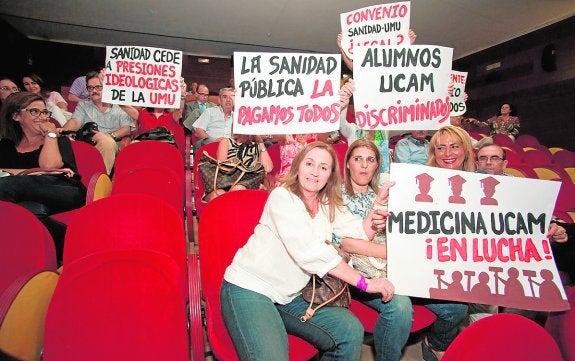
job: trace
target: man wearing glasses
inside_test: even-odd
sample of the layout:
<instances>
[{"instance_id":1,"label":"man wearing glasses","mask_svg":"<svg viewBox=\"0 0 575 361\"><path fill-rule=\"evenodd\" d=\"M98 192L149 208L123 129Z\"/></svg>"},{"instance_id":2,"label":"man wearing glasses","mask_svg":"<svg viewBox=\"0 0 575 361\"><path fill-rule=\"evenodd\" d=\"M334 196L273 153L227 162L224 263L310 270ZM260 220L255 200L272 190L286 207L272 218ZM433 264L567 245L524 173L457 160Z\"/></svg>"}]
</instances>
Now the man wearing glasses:
<instances>
[{"instance_id":1,"label":"man wearing glasses","mask_svg":"<svg viewBox=\"0 0 575 361\"><path fill-rule=\"evenodd\" d=\"M195 122L206 109L217 105L208 100L209 94L209 90L207 86L201 83L198 87L196 92L197 100L186 103L186 107L185 112L186 115L183 124L187 131L193 131L193 125Z\"/></svg>"},{"instance_id":2,"label":"man wearing glasses","mask_svg":"<svg viewBox=\"0 0 575 361\"><path fill-rule=\"evenodd\" d=\"M131 132L135 127L133 120L120 106L102 102L102 85L97 72L89 72L86 76L87 89L89 93L89 100L81 102L79 102L71 118L60 131L76 131L89 122L95 122L98 126L98 131L94 133L92 140L96 143L95 145L102 155L105 163L108 175L113 167L116 155L119 149L118 143L122 138L130 136Z\"/></svg>"},{"instance_id":3,"label":"man wearing glasses","mask_svg":"<svg viewBox=\"0 0 575 361\"><path fill-rule=\"evenodd\" d=\"M492 138L487 137L477 143L476 164L478 171L493 175L505 175L504 170L509 162L506 159L505 152L501 147L493 142Z\"/></svg>"},{"instance_id":4,"label":"man wearing glasses","mask_svg":"<svg viewBox=\"0 0 575 361\"><path fill-rule=\"evenodd\" d=\"M10 79L8 78L0 78L0 106L4 100L10 95L14 93L16 93L20 91L19 87Z\"/></svg>"}]
</instances>

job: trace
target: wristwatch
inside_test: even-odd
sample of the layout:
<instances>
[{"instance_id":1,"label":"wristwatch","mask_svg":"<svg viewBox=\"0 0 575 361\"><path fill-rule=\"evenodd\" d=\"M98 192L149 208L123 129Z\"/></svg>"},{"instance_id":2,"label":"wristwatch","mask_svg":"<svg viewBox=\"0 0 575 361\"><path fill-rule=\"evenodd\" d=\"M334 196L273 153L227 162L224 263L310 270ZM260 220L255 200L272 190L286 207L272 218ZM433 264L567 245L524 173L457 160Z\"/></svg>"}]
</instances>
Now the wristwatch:
<instances>
[{"instance_id":1,"label":"wristwatch","mask_svg":"<svg viewBox=\"0 0 575 361\"><path fill-rule=\"evenodd\" d=\"M56 132L49 132L45 135L48 137L53 138L57 138L57 136L58 136Z\"/></svg>"}]
</instances>

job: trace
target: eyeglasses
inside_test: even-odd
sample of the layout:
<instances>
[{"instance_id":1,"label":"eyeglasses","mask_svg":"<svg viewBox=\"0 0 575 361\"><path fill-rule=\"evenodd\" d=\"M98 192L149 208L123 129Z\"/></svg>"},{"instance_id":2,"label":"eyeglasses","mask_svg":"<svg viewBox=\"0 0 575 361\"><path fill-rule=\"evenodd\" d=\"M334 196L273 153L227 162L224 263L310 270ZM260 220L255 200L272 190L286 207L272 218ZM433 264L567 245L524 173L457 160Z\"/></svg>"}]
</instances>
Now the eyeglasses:
<instances>
[{"instance_id":1,"label":"eyeglasses","mask_svg":"<svg viewBox=\"0 0 575 361\"><path fill-rule=\"evenodd\" d=\"M368 164L372 164L376 163L376 158L371 156L369 156L365 158L361 156L355 156L351 158L355 163L359 163L363 164L366 160Z\"/></svg>"},{"instance_id":2,"label":"eyeglasses","mask_svg":"<svg viewBox=\"0 0 575 361\"><path fill-rule=\"evenodd\" d=\"M496 163L497 162L503 161L504 159L498 156L494 155L495 156L489 156L491 157L485 156L479 156L478 159L479 162L486 162L489 160L492 162Z\"/></svg>"},{"instance_id":3,"label":"eyeglasses","mask_svg":"<svg viewBox=\"0 0 575 361\"><path fill-rule=\"evenodd\" d=\"M103 86L101 85L98 85L94 86L86 86L86 89L91 92L92 91L97 90L99 91L103 89Z\"/></svg>"},{"instance_id":4,"label":"eyeglasses","mask_svg":"<svg viewBox=\"0 0 575 361\"><path fill-rule=\"evenodd\" d=\"M205 97L209 96L209 93L198 93L200 92L196 93L200 96L204 96Z\"/></svg>"},{"instance_id":5,"label":"eyeglasses","mask_svg":"<svg viewBox=\"0 0 575 361\"><path fill-rule=\"evenodd\" d=\"M35 108L30 108L28 109L21 109L21 111L25 111L29 112L32 116L39 116L39 115L47 118L52 116L52 112L47 110L46 109L42 110Z\"/></svg>"},{"instance_id":6,"label":"eyeglasses","mask_svg":"<svg viewBox=\"0 0 575 361\"><path fill-rule=\"evenodd\" d=\"M2 86L1 85L0 90L5 91L19 92L21 90L17 87Z\"/></svg>"}]
</instances>

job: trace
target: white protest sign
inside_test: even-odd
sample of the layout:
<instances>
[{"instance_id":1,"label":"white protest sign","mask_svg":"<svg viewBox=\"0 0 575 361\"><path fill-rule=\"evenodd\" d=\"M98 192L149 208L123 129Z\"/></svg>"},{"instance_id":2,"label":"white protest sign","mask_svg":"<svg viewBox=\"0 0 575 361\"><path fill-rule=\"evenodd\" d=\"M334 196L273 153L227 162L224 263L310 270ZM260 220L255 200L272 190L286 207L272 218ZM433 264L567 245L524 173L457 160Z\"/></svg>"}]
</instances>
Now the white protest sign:
<instances>
[{"instance_id":1,"label":"white protest sign","mask_svg":"<svg viewBox=\"0 0 575 361\"><path fill-rule=\"evenodd\" d=\"M102 101L109 103L147 107L170 108L179 108L181 95L180 82L182 67L182 51L148 47L128 46L107 46L105 67L106 71L103 86Z\"/></svg>"},{"instance_id":2,"label":"white protest sign","mask_svg":"<svg viewBox=\"0 0 575 361\"><path fill-rule=\"evenodd\" d=\"M264 53L235 52L234 57L234 76L236 87L233 132L239 134L300 134L330 132L339 129L339 120L340 54Z\"/></svg>"},{"instance_id":3,"label":"white protest sign","mask_svg":"<svg viewBox=\"0 0 575 361\"><path fill-rule=\"evenodd\" d=\"M449 123L450 105L448 88L450 79L453 48L427 45L411 45L406 47L388 46L384 47L365 47L357 48L354 63L354 75L356 86L354 97L356 123L361 129L406 130L433 130Z\"/></svg>"},{"instance_id":4,"label":"white protest sign","mask_svg":"<svg viewBox=\"0 0 575 361\"><path fill-rule=\"evenodd\" d=\"M457 116L465 114L466 110L466 106L464 98L465 92L465 85L467 77L468 72L452 71L451 74L451 81L453 81L453 92L450 98L450 103L451 116Z\"/></svg>"},{"instance_id":5,"label":"white protest sign","mask_svg":"<svg viewBox=\"0 0 575 361\"><path fill-rule=\"evenodd\" d=\"M408 36L410 20L410 2L396 2L398 3L382 4L366 7L349 12L340 14L342 37L341 45L348 57L354 58L355 49L366 46L397 45L410 45L410 40Z\"/></svg>"},{"instance_id":6,"label":"white protest sign","mask_svg":"<svg viewBox=\"0 0 575 361\"><path fill-rule=\"evenodd\" d=\"M560 186L559 182L457 171L411 164L392 163L389 178L397 183L391 188L388 207L391 214L387 223L388 277L395 286L396 293L411 296L495 305L542 311L557 311L569 308L546 234ZM534 193L537 197L525 197Z\"/></svg>"}]
</instances>

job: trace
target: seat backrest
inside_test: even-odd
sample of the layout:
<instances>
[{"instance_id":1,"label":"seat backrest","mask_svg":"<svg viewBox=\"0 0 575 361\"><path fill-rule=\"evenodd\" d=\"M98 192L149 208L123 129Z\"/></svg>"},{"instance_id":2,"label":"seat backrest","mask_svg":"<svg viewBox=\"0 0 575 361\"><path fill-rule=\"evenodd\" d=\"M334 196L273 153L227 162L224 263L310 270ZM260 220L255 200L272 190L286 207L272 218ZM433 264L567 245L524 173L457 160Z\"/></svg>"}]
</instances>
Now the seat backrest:
<instances>
[{"instance_id":1,"label":"seat backrest","mask_svg":"<svg viewBox=\"0 0 575 361\"><path fill-rule=\"evenodd\" d=\"M121 176L114 179L112 189L112 195L131 193L147 194L153 196L159 197L174 207L183 220L184 214L184 186L182 180L171 169L163 167L156 168L139 168L128 171Z\"/></svg>"},{"instance_id":2,"label":"seat backrest","mask_svg":"<svg viewBox=\"0 0 575 361\"><path fill-rule=\"evenodd\" d=\"M336 152L338 159L338 163L341 177L342 176L343 178L345 171L344 173L345 167L344 169L345 161L345 157L348 147L347 143L337 143L332 145L332 146Z\"/></svg>"},{"instance_id":3,"label":"seat backrest","mask_svg":"<svg viewBox=\"0 0 575 361\"><path fill-rule=\"evenodd\" d=\"M554 163L564 168L571 167L575 167L575 152L574 152L567 150L560 150L556 152L555 152L552 157Z\"/></svg>"},{"instance_id":4,"label":"seat backrest","mask_svg":"<svg viewBox=\"0 0 575 361\"><path fill-rule=\"evenodd\" d=\"M194 189L193 193L194 201L194 207L196 215L199 218L203 210L206 205L202 200L204 193L204 188L203 181L200 174L198 166L199 161L204 151L208 153L211 157L216 158L217 156L218 142L212 142L204 145L198 149L194 156L193 173Z\"/></svg>"},{"instance_id":5,"label":"seat backrest","mask_svg":"<svg viewBox=\"0 0 575 361\"><path fill-rule=\"evenodd\" d=\"M101 174L106 174L106 168L101 154L94 146L82 141L72 141L71 143L79 173L81 176L82 183L88 188L91 180L94 175Z\"/></svg>"},{"instance_id":6,"label":"seat backrest","mask_svg":"<svg viewBox=\"0 0 575 361\"><path fill-rule=\"evenodd\" d=\"M57 270L55 247L52 238L43 224L28 210L18 205L0 200L0 228L2 232L1 240L0 263L2 267L0 274L0 294L18 278L27 275L32 275L45 270Z\"/></svg>"},{"instance_id":7,"label":"seat backrest","mask_svg":"<svg viewBox=\"0 0 575 361\"><path fill-rule=\"evenodd\" d=\"M550 180L561 180L563 177L561 173L557 170L551 167L533 167L533 170L537 175L539 179Z\"/></svg>"},{"instance_id":8,"label":"seat backrest","mask_svg":"<svg viewBox=\"0 0 575 361\"><path fill-rule=\"evenodd\" d=\"M511 167L507 167L504 169L504 173L516 177L522 177L526 178L528 176L519 168Z\"/></svg>"},{"instance_id":9,"label":"seat backrest","mask_svg":"<svg viewBox=\"0 0 575 361\"><path fill-rule=\"evenodd\" d=\"M523 163L532 167L536 167L545 166L551 165L552 163L551 157L545 152L538 149L530 150L523 153L522 157Z\"/></svg>"},{"instance_id":10,"label":"seat backrest","mask_svg":"<svg viewBox=\"0 0 575 361\"><path fill-rule=\"evenodd\" d=\"M494 143L501 146L507 146L511 148L515 147L515 142L508 136L504 134L495 134L490 137L492 138Z\"/></svg>"},{"instance_id":11,"label":"seat backrest","mask_svg":"<svg viewBox=\"0 0 575 361\"><path fill-rule=\"evenodd\" d=\"M186 272L186 244L182 216L167 202L157 197L145 194L127 193L104 198L79 209L68 225L64 248L64 274L68 264L93 253L122 250L152 250L166 254L172 258L180 268L183 293L187 295Z\"/></svg>"},{"instance_id":12,"label":"seat backrest","mask_svg":"<svg viewBox=\"0 0 575 361\"><path fill-rule=\"evenodd\" d=\"M522 134L517 137L515 142L523 147L532 147L537 148L540 144L538 138L532 135L526 134Z\"/></svg>"},{"instance_id":13,"label":"seat backrest","mask_svg":"<svg viewBox=\"0 0 575 361\"><path fill-rule=\"evenodd\" d=\"M48 309L46 320L44 350L44 361L82 360L87 361L106 360L110 361L129 360L189 360L189 348L187 339L185 301L181 298L177 280L179 268L171 258L161 253L143 250L128 250L96 253L66 265L56 288Z\"/></svg>"},{"instance_id":14,"label":"seat backrest","mask_svg":"<svg viewBox=\"0 0 575 361\"><path fill-rule=\"evenodd\" d=\"M257 190L240 190L226 193L209 202L204 211L198 229L199 247L202 289L204 294L218 293L225 269L230 264L237 250L245 244L258 223L268 196L268 192ZM235 215L231 217L227 217L231 213Z\"/></svg>"},{"instance_id":15,"label":"seat backrest","mask_svg":"<svg viewBox=\"0 0 575 361\"><path fill-rule=\"evenodd\" d=\"M557 345L549 333L541 326L526 317L514 314L495 314L472 323L457 336L448 348L441 361L468 361L491 360L522 361L535 360L558 361L562 360L561 354Z\"/></svg>"},{"instance_id":16,"label":"seat backrest","mask_svg":"<svg viewBox=\"0 0 575 361\"><path fill-rule=\"evenodd\" d=\"M183 183L184 177L184 164L181 152L175 147L168 143L155 140L144 140L146 141L134 142L124 148L118 153L115 163L114 172L114 177L119 177L131 170L139 168L162 167L166 167L171 169L181 178Z\"/></svg>"}]
</instances>

